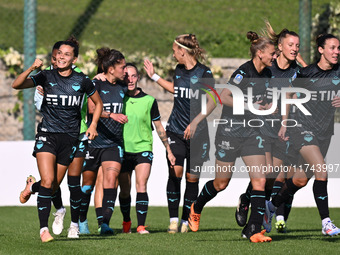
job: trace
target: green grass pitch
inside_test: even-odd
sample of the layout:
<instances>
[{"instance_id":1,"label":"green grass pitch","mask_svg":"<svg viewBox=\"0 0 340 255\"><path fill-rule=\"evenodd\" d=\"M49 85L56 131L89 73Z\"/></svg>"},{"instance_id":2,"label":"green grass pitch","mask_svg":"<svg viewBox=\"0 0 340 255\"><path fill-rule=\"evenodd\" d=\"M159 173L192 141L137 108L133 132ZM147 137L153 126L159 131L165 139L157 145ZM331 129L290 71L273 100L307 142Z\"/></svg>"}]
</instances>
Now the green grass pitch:
<instances>
[{"instance_id":1,"label":"green grass pitch","mask_svg":"<svg viewBox=\"0 0 340 255\"><path fill-rule=\"evenodd\" d=\"M236 223L234 217L235 208L208 207L203 210L200 229L197 233L190 232L185 234L168 234L166 230L169 222L167 208L163 207L150 207L146 224L150 233L149 235L136 235L136 222L135 209L131 208L132 220L132 234L121 234L122 217L118 207L116 207L110 225L118 233L114 236L99 236L97 230L97 224L93 207L90 208L88 217L91 234L83 236L75 240L67 239L67 229L70 223L70 211L68 207L64 223L64 230L60 236L55 236L55 241L48 243L41 243L39 236L39 226L36 207L0 207L0 254L122 254L301 254L338 254L340 250L340 236L334 237L324 237L321 232L321 222L316 208L293 208L287 225L289 232L285 234L277 234L274 228L270 234L273 239L271 243L254 244L240 237L241 229ZM336 225L340 226L340 208L330 208L330 214ZM50 219L50 227L53 220L53 215Z\"/></svg>"}]
</instances>

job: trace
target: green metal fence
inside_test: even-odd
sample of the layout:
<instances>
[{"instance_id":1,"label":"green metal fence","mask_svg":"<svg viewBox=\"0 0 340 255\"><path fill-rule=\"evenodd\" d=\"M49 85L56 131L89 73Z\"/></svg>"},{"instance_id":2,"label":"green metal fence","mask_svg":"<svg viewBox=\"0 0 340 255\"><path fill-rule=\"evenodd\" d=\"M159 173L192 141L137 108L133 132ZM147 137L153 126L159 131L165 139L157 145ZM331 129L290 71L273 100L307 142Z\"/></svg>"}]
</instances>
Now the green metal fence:
<instances>
[{"instance_id":1,"label":"green metal fence","mask_svg":"<svg viewBox=\"0 0 340 255\"><path fill-rule=\"evenodd\" d=\"M300 0L299 5L299 25L300 47L300 52L305 61L309 64L310 62L310 58L311 54L310 50L311 34L311 19L312 1L310 0Z\"/></svg>"},{"instance_id":2,"label":"green metal fence","mask_svg":"<svg viewBox=\"0 0 340 255\"><path fill-rule=\"evenodd\" d=\"M25 0L24 17L24 70L28 69L34 61L36 57L36 17L37 11L36 0ZM24 90L23 94L24 104L23 102L24 116L24 124L23 128L24 140L34 140L35 132L35 109L33 101L34 93L34 88Z\"/></svg>"}]
</instances>

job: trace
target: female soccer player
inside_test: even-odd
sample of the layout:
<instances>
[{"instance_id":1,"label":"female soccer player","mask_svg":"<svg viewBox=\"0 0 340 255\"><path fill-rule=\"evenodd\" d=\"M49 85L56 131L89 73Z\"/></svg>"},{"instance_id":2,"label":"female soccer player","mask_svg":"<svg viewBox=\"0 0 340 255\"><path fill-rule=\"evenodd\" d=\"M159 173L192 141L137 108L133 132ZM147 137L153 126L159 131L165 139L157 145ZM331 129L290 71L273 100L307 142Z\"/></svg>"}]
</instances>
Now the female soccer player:
<instances>
[{"instance_id":1,"label":"female soccer player","mask_svg":"<svg viewBox=\"0 0 340 255\"><path fill-rule=\"evenodd\" d=\"M158 76L155 72L152 64L149 60L145 60L144 67L149 77L155 81L166 90L174 94L174 104L173 109L167 124L166 131L169 138L170 147L176 159L174 168L168 161L169 171L169 177L167 185L167 190L168 206L170 218L169 233L174 233L178 232L178 213L180 198L180 185L183 174L184 164L186 158L186 188L184 196L184 203L180 231L183 233L188 231L188 224L187 222L190 206L197 196L199 176L195 171L196 167L200 167L209 157L209 140L207 122L205 118L214 108L214 104L212 99L208 96L207 111L207 115L201 114L201 101L193 95L197 92L202 93L200 87L200 79L204 78L208 79L209 86L214 86L212 81L213 77L209 68L199 62L200 59L204 59L204 50L200 47L195 35L191 34L178 35L172 44L173 56L177 60L178 64L175 69L174 82L170 82ZM195 149L194 153L191 149ZM205 90L210 88L205 87Z\"/></svg>"},{"instance_id":2,"label":"female soccer player","mask_svg":"<svg viewBox=\"0 0 340 255\"><path fill-rule=\"evenodd\" d=\"M295 32L284 29L278 34L275 33L270 24L266 21L267 34L271 40L273 40L280 53L279 55L270 69L272 72L272 79L269 87L281 90L282 87L291 87L292 82L296 79L298 73L301 68L296 61L298 61L303 67L307 66L299 54L299 48L300 44L299 37ZM271 142L272 160L272 165L276 167L297 165L297 154L289 150L290 143L279 139L278 134L282 124L274 125L273 129L267 129L268 133L268 137ZM276 222L275 226L278 232L286 232L286 224L291 208L293 197L291 197L288 201L280 206L276 212ZM267 179L266 188L275 195L283 184L285 180L293 175L292 167L290 167L290 171L286 177L283 171L277 176L277 178L273 184L273 179ZM273 119L276 118L281 119L281 100L279 99L278 105L279 113L273 116L268 117ZM295 109L292 108L289 114L289 118L294 118ZM271 226L271 222L265 222L264 226ZM266 228L267 232L270 232L270 228Z\"/></svg>"},{"instance_id":3,"label":"female soccer player","mask_svg":"<svg viewBox=\"0 0 340 255\"><path fill-rule=\"evenodd\" d=\"M22 89L34 87L38 84L43 86L45 93L44 100L41 108L41 112L43 117L42 121L39 125L33 154L36 158L41 179L41 183L37 200L38 206L38 212L40 223L40 235L42 242L48 242L54 239L48 231L48 220L51 207L51 197L53 190L58 188L56 177L60 173L65 173L74 156L78 142L81 116L80 109L85 93L90 96L95 104L95 110L93 123L86 132L89 139L94 139L97 135L96 126L102 110L102 102L90 79L83 74L75 72L72 68L77 59L79 51L78 43L75 38L62 42L57 55L57 69L42 71L31 77L27 77L31 72L42 66L42 60L36 59L32 66L17 77L11 86L16 89Z\"/></svg>"},{"instance_id":4,"label":"female soccer player","mask_svg":"<svg viewBox=\"0 0 340 255\"><path fill-rule=\"evenodd\" d=\"M52 197L52 203L56 209L56 213L53 213L55 219L52 225L52 229L54 234L58 235L62 232L63 228L63 223L64 217L66 213L66 209L64 208L61 196L61 191L59 187ZM26 185L25 189L20 193L20 203L26 203L29 199L31 195L39 191L41 181L35 182L35 177L31 176L27 178ZM42 86L38 85L36 88L34 98L34 103L38 111L40 111L44 96L44 92ZM48 70L53 69L57 69L57 65L56 58L59 48L63 41L59 41L54 44L52 48L51 59L51 65L46 69ZM59 185L62 180L58 180ZM30 190L27 186L31 186Z\"/></svg>"},{"instance_id":5,"label":"female soccer player","mask_svg":"<svg viewBox=\"0 0 340 255\"><path fill-rule=\"evenodd\" d=\"M267 34L268 38L272 40L279 51L277 59L274 60L272 66L269 67L272 73L272 78L269 84L267 100L270 101L273 94L273 88L276 88L280 92L281 88L286 87L291 87L291 83L297 77L300 67L296 62L299 50L299 37L295 32L284 29L278 34L275 33L268 21L266 23L267 30L264 32ZM267 166L274 168L274 172L267 174L266 189L266 200L270 200L270 196L273 189L274 194L283 185L285 178L283 171L280 175L280 178L276 180L273 188L273 182L278 173L277 170L283 165L284 161L287 163L286 157L289 156L290 164L297 164L297 162L291 162L297 155L286 155L289 147L289 142L282 141L278 138L278 134L281 127L281 98L279 97L277 113L265 116L264 119L273 119L280 120L273 123L264 121L265 125L261 129L261 133L266 136L264 145L266 153L266 160ZM238 225L243 226L246 224L249 207L251 190L251 183L250 183L245 193L240 196L239 203L236 210L235 215ZM284 204L276 211L277 215L277 222L276 227L278 231L283 232L285 228L285 220L287 220L293 198L286 204ZM270 232L270 227L265 231ZM290 117L291 119L293 117L291 112ZM300 61L304 63L300 57ZM269 222L268 226L272 226Z\"/></svg>"},{"instance_id":6,"label":"female soccer player","mask_svg":"<svg viewBox=\"0 0 340 255\"><path fill-rule=\"evenodd\" d=\"M80 227L85 229L83 233L89 232L86 217L91 195L95 182L98 169L102 165L103 175L103 186L104 190L102 207L103 215L103 221L100 234L113 234L113 230L108 226L112 215L117 194L117 182L121 167L123 156L122 124L129 122L127 116L122 113L123 105L123 101L128 87L124 84L126 60L120 51L103 47L97 50L97 59L98 67L102 68L106 78L106 81L94 80L95 86L98 91L103 102L104 108L98 123L98 138L90 143L83 170L82 200L81 204L80 221ZM93 118L93 103L89 99L88 104L89 117L88 115L88 124L91 125Z\"/></svg>"},{"instance_id":7,"label":"female soccer player","mask_svg":"<svg viewBox=\"0 0 340 255\"><path fill-rule=\"evenodd\" d=\"M340 46L339 39L330 33L325 35L321 35L316 39L317 49L321 56L319 61L304 68L300 72L297 79L293 83L294 87L301 87L310 91L312 95L311 99L303 105L311 115L307 115L298 109L295 118L301 126L288 129L288 137L286 137L286 129L282 127L279 134L280 138L285 140L289 139L293 147L301 156L298 164L303 166L304 170L296 172L292 178L287 180L278 194L272 198L272 203L268 202L268 208L272 211L266 214L270 218L275 210L274 206L278 207L290 197L298 190L306 185L310 177L306 176L306 172L314 174L315 178L313 189L314 196L321 219L322 223L322 234L330 236L339 235L340 229L335 226L330 219L329 214L327 187L327 166L324 159L327 153L332 136L334 132L334 118L335 108L340 106L340 91L337 87L340 75L340 68L338 63L340 51Z\"/></svg>"},{"instance_id":8,"label":"female soccer player","mask_svg":"<svg viewBox=\"0 0 340 255\"><path fill-rule=\"evenodd\" d=\"M120 208L123 215L123 233L131 233L131 220L130 215L131 199L130 195L131 187L131 175L133 170L135 170L136 178L136 189L137 193L136 202L136 209L138 225L137 229L137 233L142 234L150 233L145 228L145 222L147 214L149 198L147 192L147 183L150 175L153 156L152 149L153 138L152 135L152 122L154 125L158 135L162 141L166 149L169 162L173 166L176 160L170 148L166 134L161 122L157 103L155 99L149 95L145 94L141 88L136 87L140 76L136 66L128 62L127 67L127 79L128 89L127 96L124 100L123 112L128 118L129 122L123 125L124 155L124 160L122 166L122 170L119 176L120 193L119 194Z\"/></svg>"},{"instance_id":9,"label":"female soccer player","mask_svg":"<svg viewBox=\"0 0 340 255\"><path fill-rule=\"evenodd\" d=\"M79 141L73 160L68 168L68 184L70 193L71 223L68 233L68 238L79 238L79 231L78 227L80 204L81 197L80 178L82 168L87 150L88 142L85 133L87 129L86 121L87 103L87 97L84 97L84 100L82 104L81 115L82 116L80 132ZM61 189L59 187L52 197L52 201L57 211L53 214L55 218L52 225L52 230L55 235L60 235L63 229L63 225L66 209L63 205L61 195ZM23 204L27 202L31 194L39 191L41 181L33 183L29 192L25 192L26 188L20 195L20 199ZM44 92L43 88L39 85L36 89L34 99L36 108L40 111L43 100ZM56 60L56 56L60 46L64 41L59 41L53 45L51 59L51 65L46 69L48 70L57 68ZM57 177L58 185L60 185L65 174L59 172ZM72 64L72 69L77 72L82 72L77 66L73 65Z\"/></svg>"},{"instance_id":10,"label":"female soccer player","mask_svg":"<svg viewBox=\"0 0 340 255\"><path fill-rule=\"evenodd\" d=\"M189 225L192 231L198 231L201 213L206 203L215 197L217 193L225 189L228 185L232 176L232 169L235 163L237 157L241 156L244 162L250 169L249 174L253 188L251 193L250 200L252 208L248 226L245 233L251 242L270 242L272 238L264 236L265 231L261 231L262 220L265 209L265 175L262 170L262 166L266 165L264 148L263 144L264 140L258 129L242 125L220 124L217 129L215 141L216 151L216 169L226 169L226 171L216 171L215 179L206 183L196 201L191 206L189 218ZM243 94L248 94L248 88L252 88L253 94L253 99L248 96L248 100L252 100L258 110L266 109L267 105L262 105L259 103L264 103L264 98L271 73L267 67L271 66L275 53L274 43L267 38L258 36L255 32L247 32L247 37L251 42L250 48L252 59L239 67L233 74L228 83L243 90ZM222 114L220 119L225 119L230 123L245 123L254 116L248 112L243 115L233 115L233 103L240 99L232 95L231 88L224 88L221 93L221 97L223 105ZM248 107L251 103L252 102L248 102Z\"/></svg>"}]
</instances>

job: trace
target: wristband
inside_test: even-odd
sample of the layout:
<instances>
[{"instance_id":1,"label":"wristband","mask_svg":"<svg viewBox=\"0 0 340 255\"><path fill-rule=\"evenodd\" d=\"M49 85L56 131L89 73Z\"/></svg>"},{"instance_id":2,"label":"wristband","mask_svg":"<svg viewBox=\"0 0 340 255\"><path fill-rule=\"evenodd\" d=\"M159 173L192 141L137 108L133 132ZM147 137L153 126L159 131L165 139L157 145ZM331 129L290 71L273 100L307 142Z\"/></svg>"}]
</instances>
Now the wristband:
<instances>
[{"instance_id":1,"label":"wristband","mask_svg":"<svg viewBox=\"0 0 340 255\"><path fill-rule=\"evenodd\" d=\"M155 73L154 73L151 78L153 81L157 82L160 78L160 76Z\"/></svg>"}]
</instances>

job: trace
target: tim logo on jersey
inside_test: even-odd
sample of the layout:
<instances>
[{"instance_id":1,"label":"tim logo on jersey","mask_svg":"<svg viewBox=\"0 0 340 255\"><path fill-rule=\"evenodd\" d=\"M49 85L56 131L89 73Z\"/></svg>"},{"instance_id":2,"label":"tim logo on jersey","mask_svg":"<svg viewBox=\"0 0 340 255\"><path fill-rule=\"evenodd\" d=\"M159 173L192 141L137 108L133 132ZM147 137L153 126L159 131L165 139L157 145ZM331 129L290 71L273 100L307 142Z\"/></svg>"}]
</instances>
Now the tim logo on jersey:
<instances>
[{"instance_id":1,"label":"tim logo on jersey","mask_svg":"<svg viewBox=\"0 0 340 255\"><path fill-rule=\"evenodd\" d=\"M103 111L105 111L115 113L122 113L123 103L103 103Z\"/></svg>"},{"instance_id":2,"label":"tim logo on jersey","mask_svg":"<svg viewBox=\"0 0 340 255\"><path fill-rule=\"evenodd\" d=\"M176 97L188 99L199 99L199 91L196 89L181 87L174 86L174 97Z\"/></svg>"},{"instance_id":3,"label":"tim logo on jersey","mask_svg":"<svg viewBox=\"0 0 340 255\"><path fill-rule=\"evenodd\" d=\"M80 106L82 100L82 96L78 96L62 95L47 94L46 97L46 103L49 105L53 105L58 106L56 105L67 106Z\"/></svg>"},{"instance_id":4,"label":"tim logo on jersey","mask_svg":"<svg viewBox=\"0 0 340 255\"><path fill-rule=\"evenodd\" d=\"M174 86L174 97L184 98L189 99L194 99L198 100L200 96L200 91L203 91L211 97L216 105L217 105L216 99L215 98L210 91L213 91L219 100L222 106L222 104L221 100L215 89L211 86L205 83L200 82L198 82L203 80L204 79L200 79L195 75L190 78L190 88ZM176 76L176 79L178 79L182 76Z\"/></svg>"},{"instance_id":5,"label":"tim logo on jersey","mask_svg":"<svg viewBox=\"0 0 340 255\"><path fill-rule=\"evenodd\" d=\"M181 87L175 86L174 89L174 97L184 98L186 99L190 99L194 100L189 104L194 108L197 109L197 107L199 107L199 100L201 100L201 110L202 114L206 115L207 113L207 96L209 96L212 100L214 103L216 107L217 103L217 99L222 106L222 102L220 97L216 90L210 85L208 84L211 84L213 79L209 78L204 79L200 78L199 78L195 75L190 78L190 86L189 88L185 87ZM176 76L176 80L180 78L180 76ZM193 102L195 104L190 104ZM198 106L197 103L196 102L198 102Z\"/></svg>"}]
</instances>

